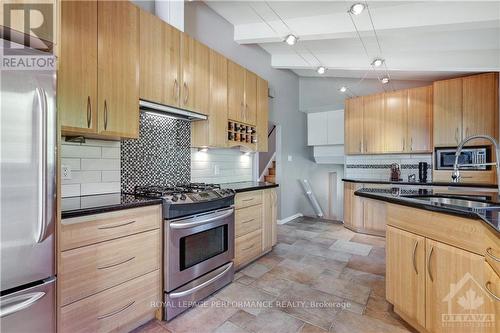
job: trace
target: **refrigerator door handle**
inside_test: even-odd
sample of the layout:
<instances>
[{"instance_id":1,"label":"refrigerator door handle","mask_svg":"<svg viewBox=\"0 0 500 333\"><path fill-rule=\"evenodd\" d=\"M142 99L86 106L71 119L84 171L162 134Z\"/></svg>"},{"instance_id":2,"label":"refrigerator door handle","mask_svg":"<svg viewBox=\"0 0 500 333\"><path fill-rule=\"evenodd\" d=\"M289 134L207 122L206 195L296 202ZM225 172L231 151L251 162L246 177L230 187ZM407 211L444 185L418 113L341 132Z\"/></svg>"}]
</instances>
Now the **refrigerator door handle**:
<instances>
[{"instance_id":1,"label":"refrigerator door handle","mask_svg":"<svg viewBox=\"0 0 500 333\"><path fill-rule=\"evenodd\" d=\"M23 310L28 308L39 300L47 294L44 292L34 292L26 294L19 295L7 300L5 303L8 303L4 306L0 304L0 318L4 317Z\"/></svg>"}]
</instances>

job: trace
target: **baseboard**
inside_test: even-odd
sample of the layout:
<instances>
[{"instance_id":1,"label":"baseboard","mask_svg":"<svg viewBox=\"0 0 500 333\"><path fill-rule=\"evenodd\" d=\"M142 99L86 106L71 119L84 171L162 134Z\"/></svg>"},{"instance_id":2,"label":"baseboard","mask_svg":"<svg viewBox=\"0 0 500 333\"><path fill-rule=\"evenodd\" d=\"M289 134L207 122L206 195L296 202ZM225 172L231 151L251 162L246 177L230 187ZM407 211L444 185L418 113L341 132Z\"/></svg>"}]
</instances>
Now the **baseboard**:
<instances>
[{"instance_id":1,"label":"baseboard","mask_svg":"<svg viewBox=\"0 0 500 333\"><path fill-rule=\"evenodd\" d=\"M299 213L293 215L277 221L278 224L284 224L289 222L295 219L303 216L303 214Z\"/></svg>"}]
</instances>

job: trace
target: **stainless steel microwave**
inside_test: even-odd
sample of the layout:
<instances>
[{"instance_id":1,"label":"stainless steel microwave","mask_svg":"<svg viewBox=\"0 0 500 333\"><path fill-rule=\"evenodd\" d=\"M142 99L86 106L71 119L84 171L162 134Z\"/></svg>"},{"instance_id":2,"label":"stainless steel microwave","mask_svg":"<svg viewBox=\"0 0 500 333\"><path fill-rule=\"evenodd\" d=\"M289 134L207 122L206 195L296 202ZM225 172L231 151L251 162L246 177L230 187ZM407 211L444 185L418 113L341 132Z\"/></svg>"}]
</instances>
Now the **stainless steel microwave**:
<instances>
[{"instance_id":1,"label":"stainless steel microwave","mask_svg":"<svg viewBox=\"0 0 500 333\"><path fill-rule=\"evenodd\" d=\"M489 162L490 158L490 152L488 147L471 147L469 148L465 148L462 150L458 160L459 164L475 164L476 166L461 166L460 169L471 170L475 170L480 171L489 169L489 166L483 166L485 165L477 166L478 164L485 163ZM455 156L456 148L436 148L435 155L435 164L437 170L453 170L455 160Z\"/></svg>"}]
</instances>

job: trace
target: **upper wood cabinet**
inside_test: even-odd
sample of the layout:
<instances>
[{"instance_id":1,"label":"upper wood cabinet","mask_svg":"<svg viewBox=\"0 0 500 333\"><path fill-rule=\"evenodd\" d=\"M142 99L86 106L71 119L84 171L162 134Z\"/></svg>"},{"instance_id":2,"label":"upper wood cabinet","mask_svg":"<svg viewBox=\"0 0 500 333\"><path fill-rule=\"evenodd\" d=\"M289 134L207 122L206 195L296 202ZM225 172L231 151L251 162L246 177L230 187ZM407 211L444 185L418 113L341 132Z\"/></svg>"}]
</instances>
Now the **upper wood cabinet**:
<instances>
[{"instance_id":1,"label":"upper wood cabinet","mask_svg":"<svg viewBox=\"0 0 500 333\"><path fill-rule=\"evenodd\" d=\"M258 76L257 81L257 113L256 117L257 135L257 151L262 152L268 152L268 119L269 109L268 86L268 82Z\"/></svg>"},{"instance_id":2,"label":"upper wood cabinet","mask_svg":"<svg viewBox=\"0 0 500 333\"><path fill-rule=\"evenodd\" d=\"M244 110L245 88L245 69L241 66L231 61L228 61L228 108L228 118L235 121L240 122L244 122Z\"/></svg>"},{"instance_id":3,"label":"upper wood cabinet","mask_svg":"<svg viewBox=\"0 0 500 333\"><path fill-rule=\"evenodd\" d=\"M384 152L389 153L404 152L406 147L407 125L407 106L408 90L400 90L384 94L384 104L383 127Z\"/></svg>"},{"instance_id":4,"label":"upper wood cabinet","mask_svg":"<svg viewBox=\"0 0 500 333\"><path fill-rule=\"evenodd\" d=\"M257 75L252 72L248 70L245 70L245 99L244 118L244 122L251 125L256 125L257 109Z\"/></svg>"},{"instance_id":5,"label":"upper wood cabinet","mask_svg":"<svg viewBox=\"0 0 500 333\"><path fill-rule=\"evenodd\" d=\"M425 238L387 225L386 240L386 297L388 301L394 305L397 309L408 317L414 319L421 327L425 327L425 285L426 281L425 254Z\"/></svg>"},{"instance_id":6,"label":"upper wood cabinet","mask_svg":"<svg viewBox=\"0 0 500 333\"><path fill-rule=\"evenodd\" d=\"M228 85L227 78L227 65L228 61L225 57L210 49L210 66L209 75L210 79L209 86L210 86L208 119L206 120L193 122L191 126L192 130L192 134L191 139L193 147L201 147L205 146L214 147L227 147L227 111L228 107L227 98Z\"/></svg>"},{"instance_id":7,"label":"upper wood cabinet","mask_svg":"<svg viewBox=\"0 0 500 333\"><path fill-rule=\"evenodd\" d=\"M412 89L408 89L407 135L406 146L405 151L413 153L430 152L432 151L432 86L427 86Z\"/></svg>"},{"instance_id":8,"label":"upper wood cabinet","mask_svg":"<svg viewBox=\"0 0 500 333\"><path fill-rule=\"evenodd\" d=\"M486 134L498 139L498 73L487 73L460 78L434 82L434 146L457 146L464 138L478 134ZM471 145L490 144L490 142L485 140L476 140L470 142Z\"/></svg>"},{"instance_id":9,"label":"upper wood cabinet","mask_svg":"<svg viewBox=\"0 0 500 333\"><path fill-rule=\"evenodd\" d=\"M435 146L456 146L461 141L462 135L462 78L433 82L433 137Z\"/></svg>"},{"instance_id":10,"label":"upper wood cabinet","mask_svg":"<svg viewBox=\"0 0 500 333\"><path fill-rule=\"evenodd\" d=\"M384 151L384 94L377 94L363 97L363 145L365 153L383 153Z\"/></svg>"},{"instance_id":11,"label":"upper wood cabinet","mask_svg":"<svg viewBox=\"0 0 500 333\"><path fill-rule=\"evenodd\" d=\"M209 86L210 82L209 67L210 58L209 53L209 48L183 32L181 35L181 62L182 76L180 107L186 109L204 114L208 114L209 98Z\"/></svg>"},{"instance_id":12,"label":"upper wood cabinet","mask_svg":"<svg viewBox=\"0 0 500 333\"><path fill-rule=\"evenodd\" d=\"M61 116L62 133L69 135L86 135L113 139L138 137L139 119L139 9L128 1L100 1L96 2L70 1L62 1L61 6L61 41L58 77L58 106Z\"/></svg>"},{"instance_id":13,"label":"upper wood cabinet","mask_svg":"<svg viewBox=\"0 0 500 333\"><path fill-rule=\"evenodd\" d=\"M356 98L350 98L345 101L344 124L344 149L346 154L359 154L363 153L363 99L361 96Z\"/></svg>"},{"instance_id":14,"label":"upper wood cabinet","mask_svg":"<svg viewBox=\"0 0 500 333\"><path fill-rule=\"evenodd\" d=\"M61 30L58 65L57 92L57 98L58 110L63 133L68 134L97 134L97 98L98 94L97 39L98 30L97 7L97 1L62 1L61 6Z\"/></svg>"},{"instance_id":15,"label":"upper wood cabinet","mask_svg":"<svg viewBox=\"0 0 500 333\"><path fill-rule=\"evenodd\" d=\"M180 31L165 23L158 17L147 12L141 10L140 15L140 30L141 34L140 45L140 97L146 100L172 106L179 106L180 92Z\"/></svg>"}]
</instances>

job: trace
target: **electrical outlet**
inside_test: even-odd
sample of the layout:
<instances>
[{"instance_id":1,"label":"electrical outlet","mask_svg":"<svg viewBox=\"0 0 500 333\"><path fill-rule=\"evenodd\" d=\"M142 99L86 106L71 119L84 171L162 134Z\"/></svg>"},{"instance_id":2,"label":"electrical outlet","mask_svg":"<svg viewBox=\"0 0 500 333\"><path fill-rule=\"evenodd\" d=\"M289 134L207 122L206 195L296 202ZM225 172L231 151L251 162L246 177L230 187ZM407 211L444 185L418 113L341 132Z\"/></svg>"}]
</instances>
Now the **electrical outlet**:
<instances>
[{"instance_id":1,"label":"electrical outlet","mask_svg":"<svg viewBox=\"0 0 500 333\"><path fill-rule=\"evenodd\" d=\"M220 174L220 169L219 165L214 165L214 175L216 175L216 176Z\"/></svg>"},{"instance_id":2,"label":"electrical outlet","mask_svg":"<svg viewBox=\"0 0 500 333\"><path fill-rule=\"evenodd\" d=\"M293 159L292 155L288 155L288 160L290 163Z\"/></svg>"},{"instance_id":3,"label":"electrical outlet","mask_svg":"<svg viewBox=\"0 0 500 333\"><path fill-rule=\"evenodd\" d=\"M61 176L62 180L67 180L72 179L71 168L70 166L66 165L61 165Z\"/></svg>"}]
</instances>

